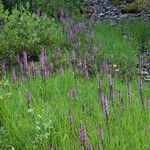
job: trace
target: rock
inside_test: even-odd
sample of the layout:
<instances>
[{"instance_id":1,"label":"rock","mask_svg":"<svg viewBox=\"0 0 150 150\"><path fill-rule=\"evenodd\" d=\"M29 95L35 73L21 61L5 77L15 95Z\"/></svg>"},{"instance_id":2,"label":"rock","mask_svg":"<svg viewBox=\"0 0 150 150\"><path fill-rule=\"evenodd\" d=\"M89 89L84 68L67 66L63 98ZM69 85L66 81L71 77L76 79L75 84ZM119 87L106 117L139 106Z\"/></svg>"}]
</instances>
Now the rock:
<instances>
[{"instance_id":1,"label":"rock","mask_svg":"<svg viewBox=\"0 0 150 150\"><path fill-rule=\"evenodd\" d=\"M138 18L139 19L143 17L145 18L146 17L149 21L150 19L150 13L149 9L145 10L140 10L137 5L129 4L123 4L125 3L118 5L114 5L109 1L111 0L82 0L85 5L89 7L96 16L95 17L98 22L98 20L100 21L109 22L111 25L115 23L112 23L111 20L112 20L117 23L121 21L121 20L125 18L129 18L130 20L134 20L134 18ZM128 12L125 12L126 10ZM124 9L125 11L123 11ZM131 10L131 14L130 12Z\"/></svg>"},{"instance_id":2,"label":"rock","mask_svg":"<svg viewBox=\"0 0 150 150\"><path fill-rule=\"evenodd\" d=\"M141 74L144 75L148 75L150 74L146 71L142 71Z\"/></svg>"},{"instance_id":3,"label":"rock","mask_svg":"<svg viewBox=\"0 0 150 150\"><path fill-rule=\"evenodd\" d=\"M100 13L99 16L101 17L105 15L104 13Z\"/></svg>"}]
</instances>

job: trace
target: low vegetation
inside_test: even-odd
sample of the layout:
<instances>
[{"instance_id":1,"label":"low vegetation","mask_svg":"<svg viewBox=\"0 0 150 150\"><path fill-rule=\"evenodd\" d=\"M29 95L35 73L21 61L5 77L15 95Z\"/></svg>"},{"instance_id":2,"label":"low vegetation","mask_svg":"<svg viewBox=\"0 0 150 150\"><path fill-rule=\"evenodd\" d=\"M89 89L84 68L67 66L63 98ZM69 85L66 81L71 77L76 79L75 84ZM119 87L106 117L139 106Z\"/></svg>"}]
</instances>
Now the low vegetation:
<instances>
[{"instance_id":1,"label":"low vegetation","mask_svg":"<svg viewBox=\"0 0 150 150\"><path fill-rule=\"evenodd\" d=\"M21 150L19 149L36 150L42 149L45 150L83 150L102 149L109 150L130 149L145 150L149 150L150 114L150 104L149 100L150 96L149 82L146 83L140 75L140 70L144 60L140 57L141 41L144 42L144 51L150 50L150 26L148 22L144 20L130 22L125 20L115 27L113 27L105 23L95 22L93 15L89 20L83 16L78 17L75 15L68 17L67 12L61 9L58 18L52 18L48 15L41 15L30 12L27 8L22 5L12 9L11 12L4 10L2 3L0 6L0 66L0 128L0 149L6 150L9 149ZM47 6L43 5L43 9Z\"/></svg>"}]
</instances>

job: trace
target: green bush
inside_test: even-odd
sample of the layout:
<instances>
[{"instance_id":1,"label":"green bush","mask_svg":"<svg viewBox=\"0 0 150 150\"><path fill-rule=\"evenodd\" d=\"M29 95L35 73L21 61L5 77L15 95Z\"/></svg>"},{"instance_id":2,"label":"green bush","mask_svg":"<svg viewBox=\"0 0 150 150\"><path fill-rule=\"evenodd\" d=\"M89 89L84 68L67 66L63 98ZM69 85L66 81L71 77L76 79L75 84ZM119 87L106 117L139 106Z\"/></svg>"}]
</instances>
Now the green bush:
<instances>
[{"instance_id":1,"label":"green bush","mask_svg":"<svg viewBox=\"0 0 150 150\"><path fill-rule=\"evenodd\" d=\"M79 14L81 7L81 1L79 0L37 0L37 1L33 3L33 8L39 8L45 13L51 16L53 16L53 17L58 15L59 17L60 10L61 8L64 9L66 14L70 16L77 16Z\"/></svg>"},{"instance_id":2,"label":"green bush","mask_svg":"<svg viewBox=\"0 0 150 150\"><path fill-rule=\"evenodd\" d=\"M13 9L11 14L8 13L8 11L4 11L2 5L0 5L0 42L1 40L0 49L1 49L0 54L0 58L4 57L5 56L7 51L10 53L14 54L18 51L22 51L26 49L28 52L32 53L36 53L42 49L43 48L47 49L48 48L54 47L60 43L63 43L63 36L61 27L57 22L57 25L54 19L49 19L46 17L40 17L36 14L32 14L26 10L22 7L19 7L19 11L17 8Z\"/></svg>"},{"instance_id":3,"label":"green bush","mask_svg":"<svg viewBox=\"0 0 150 150\"><path fill-rule=\"evenodd\" d=\"M59 9L61 8L65 9L65 12L70 15L75 15L79 14L81 4L81 0L35 0L37 1L31 0L2 0L3 3L6 9L9 9L10 11L16 6L21 4L22 5L25 7L29 8L31 10L37 9L41 9L42 11L43 12L51 16L55 16L59 14Z\"/></svg>"}]
</instances>

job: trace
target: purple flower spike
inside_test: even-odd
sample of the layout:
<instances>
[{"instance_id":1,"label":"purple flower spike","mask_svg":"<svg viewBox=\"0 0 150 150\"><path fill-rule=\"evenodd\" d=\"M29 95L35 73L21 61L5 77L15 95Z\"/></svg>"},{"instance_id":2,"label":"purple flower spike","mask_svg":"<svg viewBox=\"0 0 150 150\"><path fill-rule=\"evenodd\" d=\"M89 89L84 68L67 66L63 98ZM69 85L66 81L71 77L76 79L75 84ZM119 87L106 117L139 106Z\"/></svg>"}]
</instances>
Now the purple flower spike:
<instances>
[{"instance_id":1,"label":"purple flower spike","mask_svg":"<svg viewBox=\"0 0 150 150\"><path fill-rule=\"evenodd\" d=\"M30 108L31 96L29 90L26 94L26 96L28 108Z\"/></svg>"},{"instance_id":2,"label":"purple flower spike","mask_svg":"<svg viewBox=\"0 0 150 150\"><path fill-rule=\"evenodd\" d=\"M123 66L125 63L124 57L122 57L122 58L122 62L121 62Z\"/></svg>"},{"instance_id":3,"label":"purple flower spike","mask_svg":"<svg viewBox=\"0 0 150 150\"><path fill-rule=\"evenodd\" d=\"M81 43L79 42L81 41L77 41L76 44L76 48L80 48Z\"/></svg>"},{"instance_id":4,"label":"purple flower spike","mask_svg":"<svg viewBox=\"0 0 150 150\"><path fill-rule=\"evenodd\" d=\"M71 44L72 44L73 40L73 32L70 30L68 34L68 43Z\"/></svg>"},{"instance_id":5,"label":"purple flower spike","mask_svg":"<svg viewBox=\"0 0 150 150\"><path fill-rule=\"evenodd\" d=\"M97 147L97 150L101 150L101 148L100 143Z\"/></svg>"},{"instance_id":6,"label":"purple flower spike","mask_svg":"<svg viewBox=\"0 0 150 150\"><path fill-rule=\"evenodd\" d=\"M108 65L106 60L105 59L102 63L103 69L105 72L108 71Z\"/></svg>"},{"instance_id":7,"label":"purple flower spike","mask_svg":"<svg viewBox=\"0 0 150 150\"><path fill-rule=\"evenodd\" d=\"M27 55L26 51L23 52L23 57L24 67L26 68L28 66Z\"/></svg>"},{"instance_id":8,"label":"purple flower spike","mask_svg":"<svg viewBox=\"0 0 150 150\"><path fill-rule=\"evenodd\" d=\"M72 50L72 60L74 75L75 73L75 65L76 59L76 55L74 50Z\"/></svg>"},{"instance_id":9,"label":"purple flower spike","mask_svg":"<svg viewBox=\"0 0 150 150\"><path fill-rule=\"evenodd\" d=\"M26 76L29 81L30 78L30 72L28 67L27 54L25 50L23 53L23 59L25 72Z\"/></svg>"},{"instance_id":10,"label":"purple flower spike","mask_svg":"<svg viewBox=\"0 0 150 150\"><path fill-rule=\"evenodd\" d=\"M59 49L58 47L58 57L60 60L61 51L60 47Z\"/></svg>"},{"instance_id":11,"label":"purple flower spike","mask_svg":"<svg viewBox=\"0 0 150 150\"><path fill-rule=\"evenodd\" d=\"M24 81L24 77L22 73L20 73L20 79L22 85Z\"/></svg>"},{"instance_id":12,"label":"purple flower spike","mask_svg":"<svg viewBox=\"0 0 150 150\"><path fill-rule=\"evenodd\" d=\"M141 79L140 78L139 85L140 94L142 105L144 105L143 90L143 80Z\"/></svg>"},{"instance_id":13,"label":"purple flower spike","mask_svg":"<svg viewBox=\"0 0 150 150\"><path fill-rule=\"evenodd\" d=\"M81 57L79 60L79 66L80 74L83 75L83 63Z\"/></svg>"},{"instance_id":14,"label":"purple flower spike","mask_svg":"<svg viewBox=\"0 0 150 150\"><path fill-rule=\"evenodd\" d=\"M46 59L46 57L45 53L44 49L43 49L40 55L40 66L41 74L44 78L45 71Z\"/></svg>"},{"instance_id":15,"label":"purple flower spike","mask_svg":"<svg viewBox=\"0 0 150 150\"><path fill-rule=\"evenodd\" d=\"M118 94L118 98L122 106L123 108L124 106L124 104L121 91L119 91Z\"/></svg>"},{"instance_id":16,"label":"purple flower spike","mask_svg":"<svg viewBox=\"0 0 150 150\"><path fill-rule=\"evenodd\" d=\"M84 69L84 73L87 79L89 80L89 74L87 64L86 58L87 60L86 56L85 56L83 64Z\"/></svg>"},{"instance_id":17,"label":"purple flower spike","mask_svg":"<svg viewBox=\"0 0 150 150\"><path fill-rule=\"evenodd\" d=\"M94 55L93 56L93 65L96 72L97 72L98 68L97 65L97 61Z\"/></svg>"},{"instance_id":18,"label":"purple flower spike","mask_svg":"<svg viewBox=\"0 0 150 150\"><path fill-rule=\"evenodd\" d=\"M49 66L50 68L50 73L52 76L54 66L52 61Z\"/></svg>"},{"instance_id":19,"label":"purple flower spike","mask_svg":"<svg viewBox=\"0 0 150 150\"><path fill-rule=\"evenodd\" d=\"M72 61L75 66L76 59L76 55L74 50L72 50Z\"/></svg>"},{"instance_id":20,"label":"purple flower spike","mask_svg":"<svg viewBox=\"0 0 150 150\"><path fill-rule=\"evenodd\" d=\"M50 143L49 150L53 150L53 145L51 144Z\"/></svg>"},{"instance_id":21,"label":"purple flower spike","mask_svg":"<svg viewBox=\"0 0 150 150\"><path fill-rule=\"evenodd\" d=\"M128 81L127 86L127 94L129 100L131 97L131 90L130 81Z\"/></svg>"},{"instance_id":22,"label":"purple flower spike","mask_svg":"<svg viewBox=\"0 0 150 150\"><path fill-rule=\"evenodd\" d=\"M86 150L86 148L87 136L86 132L83 127L81 123L80 122L79 132L81 145L82 145L84 150Z\"/></svg>"},{"instance_id":23,"label":"purple flower spike","mask_svg":"<svg viewBox=\"0 0 150 150\"><path fill-rule=\"evenodd\" d=\"M62 65L60 65L60 71L63 76L64 74L64 70Z\"/></svg>"},{"instance_id":24,"label":"purple flower spike","mask_svg":"<svg viewBox=\"0 0 150 150\"><path fill-rule=\"evenodd\" d=\"M89 146L89 150L93 150L93 147L91 143Z\"/></svg>"},{"instance_id":25,"label":"purple flower spike","mask_svg":"<svg viewBox=\"0 0 150 150\"><path fill-rule=\"evenodd\" d=\"M103 106L103 100L102 87L102 79L101 81L100 77L98 77L98 82L99 94L100 102L102 108Z\"/></svg>"},{"instance_id":26,"label":"purple flower spike","mask_svg":"<svg viewBox=\"0 0 150 150\"><path fill-rule=\"evenodd\" d=\"M107 98L108 97L104 96L104 100L103 107L106 119L106 120L108 124L109 119L109 115L108 104Z\"/></svg>"},{"instance_id":27,"label":"purple flower spike","mask_svg":"<svg viewBox=\"0 0 150 150\"><path fill-rule=\"evenodd\" d=\"M21 62L19 53L17 53L17 61L19 70L21 73L22 67L22 63Z\"/></svg>"},{"instance_id":28,"label":"purple flower spike","mask_svg":"<svg viewBox=\"0 0 150 150\"><path fill-rule=\"evenodd\" d=\"M108 74L108 84L109 88L110 98L113 105L114 98L114 94L112 82L111 76L112 75Z\"/></svg>"},{"instance_id":29,"label":"purple flower spike","mask_svg":"<svg viewBox=\"0 0 150 150\"><path fill-rule=\"evenodd\" d=\"M15 83L16 81L16 72L15 67L12 67L12 78Z\"/></svg>"},{"instance_id":30,"label":"purple flower spike","mask_svg":"<svg viewBox=\"0 0 150 150\"><path fill-rule=\"evenodd\" d=\"M72 129L73 125L73 118L71 112L69 110L69 115L68 116L70 129Z\"/></svg>"},{"instance_id":31,"label":"purple flower spike","mask_svg":"<svg viewBox=\"0 0 150 150\"><path fill-rule=\"evenodd\" d=\"M2 69L2 75L5 76L6 74L6 66L4 60L2 60L2 65L1 63Z\"/></svg>"},{"instance_id":32,"label":"purple flower spike","mask_svg":"<svg viewBox=\"0 0 150 150\"><path fill-rule=\"evenodd\" d=\"M95 15L93 14L91 17L91 18L92 30L94 27Z\"/></svg>"},{"instance_id":33,"label":"purple flower spike","mask_svg":"<svg viewBox=\"0 0 150 150\"><path fill-rule=\"evenodd\" d=\"M101 144L103 144L103 133L102 126L101 123L98 129L98 133L100 140Z\"/></svg>"},{"instance_id":34,"label":"purple flower spike","mask_svg":"<svg viewBox=\"0 0 150 150\"><path fill-rule=\"evenodd\" d=\"M32 75L33 77L36 76L36 66L34 61L31 62L32 71Z\"/></svg>"}]
</instances>

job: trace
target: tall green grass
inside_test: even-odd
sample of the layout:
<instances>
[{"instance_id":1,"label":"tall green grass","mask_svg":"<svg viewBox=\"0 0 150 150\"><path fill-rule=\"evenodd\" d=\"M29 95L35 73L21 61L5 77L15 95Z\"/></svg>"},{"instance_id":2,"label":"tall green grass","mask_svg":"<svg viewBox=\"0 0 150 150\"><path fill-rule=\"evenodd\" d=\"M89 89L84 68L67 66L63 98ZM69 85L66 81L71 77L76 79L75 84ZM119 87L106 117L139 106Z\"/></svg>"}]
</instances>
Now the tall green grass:
<instances>
[{"instance_id":1,"label":"tall green grass","mask_svg":"<svg viewBox=\"0 0 150 150\"><path fill-rule=\"evenodd\" d=\"M115 91L115 101L114 108L111 104L108 96L110 120L107 126L105 116L100 104L98 93L98 85L97 77L89 80L89 81L80 77L76 77L76 85L75 83L75 79L73 75L70 71L66 71L64 75L59 74L55 77L50 77L44 81L40 77L36 77L28 81L21 85L19 80L14 84L9 77L1 89L2 94L9 93L8 99L1 99L1 122L3 127L0 131L1 139L1 149L17 149L15 150L26 149L31 150L48 149L49 145L53 144L55 150L73 150L82 149L79 138L79 124L82 123L87 133L88 139L88 144L92 144L95 150L100 141L98 135L98 128L99 124L102 124L104 137L104 142L102 145L102 149L119 150L133 149L140 150L148 150L150 146L149 139L149 131L148 127L150 122L149 108L147 106L143 107L141 104L137 81L131 81L131 97L130 102L127 98L126 81L120 82L117 78L113 78L113 84ZM103 91L105 95L109 95L107 80L107 78L104 74L103 79ZM118 100L117 94L120 89L122 91L124 103L125 103L124 108L122 108ZM71 132L69 127L68 116L70 110L73 116L73 127ZM31 107L29 110L27 106L26 93L29 90L31 94ZM77 92L76 96L72 99L69 95L69 93L72 88L76 88ZM82 105L85 105L85 115L82 111ZM7 134L7 137L3 136Z\"/></svg>"}]
</instances>

